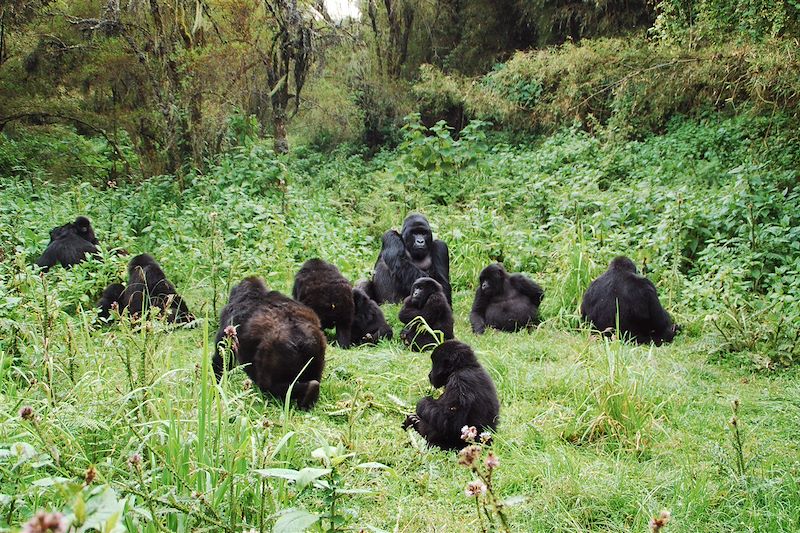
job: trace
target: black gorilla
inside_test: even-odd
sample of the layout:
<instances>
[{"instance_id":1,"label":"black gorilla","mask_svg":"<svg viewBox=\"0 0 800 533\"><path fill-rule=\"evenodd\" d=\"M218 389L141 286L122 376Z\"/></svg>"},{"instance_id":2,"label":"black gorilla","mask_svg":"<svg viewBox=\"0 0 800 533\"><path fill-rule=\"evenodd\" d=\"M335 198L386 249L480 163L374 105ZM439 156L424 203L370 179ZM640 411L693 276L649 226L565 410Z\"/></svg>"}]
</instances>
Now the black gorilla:
<instances>
[{"instance_id":1,"label":"black gorilla","mask_svg":"<svg viewBox=\"0 0 800 533\"><path fill-rule=\"evenodd\" d=\"M405 219L401 234L392 229L383 234L381 251L375 265L373 280L365 285L364 289L379 305L385 302L396 303L401 301L410 294L413 283L421 277L431 277L442 285L447 301L451 304L451 289L449 275L449 254L447 246L443 241L433 239L429 223L425 217L419 214L412 214Z\"/></svg>"},{"instance_id":2,"label":"black gorilla","mask_svg":"<svg viewBox=\"0 0 800 533\"><path fill-rule=\"evenodd\" d=\"M52 229L50 233L50 241L46 249L36 262L37 265L46 271L56 264L61 264L65 269L84 261L87 254L96 254L98 242L89 219L83 216L78 216L75 221Z\"/></svg>"},{"instance_id":3,"label":"black gorilla","mask_svg":"<svg viewBox=\"0 0 800 533\"><path fill-rule=\"evenodd\" d=\"M591 283L583 298L581 309L581 318L590 320L596 329L603 332L617 329L617 311L619 311L619 327L621 336L627 336L639 343L652 343L659 344L672 341L680 327L673 324L669 316L661 305L654 284L644 276L638 274L635 264L628 257L620 256L612 260L607 271Z\"/></svg>"},{"instance_id":4,"label":"black gorilla","mask_svg":"<svg viewBox=\"0 0 800 533\"><path fill-rule=\"evenodd\" d=\"M318 316L310 308L275 291L269 291L261 278L251 277L245 279L231 290L229 301L221 313L220 327L215 340L216 350L211 364L218 379L222 376L224 364L220 346L225 339L229 339L232 354L227 352L229 369L234 364L229 356L234 355L238 364L246 364L245 371L262 392L269 393L283 400L295 380L291 395L300 408L307 409L315 404L319 396L320 381L325 363L326 340Z\"/></svg>"},{"instance_id":5,"label":"black gorilla","mask_svg":"<svg viewBox=\"0 0 800 533\"><path fill-rule=\"evenodd\" d=\"M121 293L122 284L112 284L105 289L98 305L101 317L108 318L113 303L117 303L118 310L121 314L125 308L132 317L141 316L145 308L157 308L167 312L166 318L168 322L192 322L194 318L183 300L177 293L173 284L169 282L159 264L150 255L140 254L130 261L128 267L128 284Z\"/></svg>"},{"instance_id":6,"label":"black gorilla","mask_svg":"<svg viewBox=\"0 0 800 533\"><path fill-rule=\"evenodd\" d=\"M404 300L404 304L399 313L399 320L407 326L401 331L401 339L414 350L422 351L425 346L436 342L432 334L426 331L418 330L417 325L408 325L415 317L421 316L433 330L439 330L443 332L445 340L454 338L453 332L454 322L451 308L447 301L442 286L435 279L424 277L414 282L410 295Z\"/></svg>"},{"instance_id":7,"label":"black gorilla","mask_svg":"<svg viewBox=\"0 0 800 533\"><path fill-rule=\"evenodd\" d=\"M381 309L376 302L371 299L364 291L359 288L354 288L352 292L355 309L351 333L352 343L356 345L365 344L373 344L384 338L391 339L393 335L393 330L386 321Z\"/></svg>"},{"instance_id":8,"label":"black gorilla","mask_svg":"<svg viewBox=\"0 0 800 533\"><path fill-rule=\"evenodd\" d=\"M114 283L105 288L97 306L99 309L99 317L103 319L108 319L112 308L115 304L119 307L125 288L121 283Z\"/></svg>"},{"instance_id":9,"label":"black gorilla","mask_svg":"<svg viewBox=\"0 0 800 533\"><path fill-rule=\"evenodd\" d=\"M431 354L432 364L429 380L432 386L436 388L444 387L444 392L437 400L429 396L421 399L416 405L416 414L407 416L402 428L412 427L430 443L444 449L459 449L467 445L461 438L461 431L464 426L473 426L480 431L496 430L499 419L500 404L493 381L487 372L480 364L471 348L460 341L450 340L438 346Z\"/></svg>"},{"instance_id":10,"label":"black gorilla","mask_svg":"<svg viewBox=\"0 0 800 533\"><path fill-rule=\"evenodd\" d=\"M478 287L470 316L470 320L473 331L477 334L482 334L487 326L504 331L515 331L530 324L538 321L538 310L544 295L542 288L537 284L522 274L516 274L508 275L503 266L498 262L485 268L480 274Z\"/></svg>"},{"instance_id":11,"label":"black gorilla","mask_svg":"<svg viewBox=\"0 0 800 533\"><path fill-rule=\"evenodd\" d=\"M336 267L319 259L312 259L305 262L296 275L292 294L294 299L306 305L316 312L324 329L336 327L336 339L340 347L347 348L351 345L351 330L353 321L354 307L352 287L349 281L343 277Z\"/></svg>"}]
</instances>

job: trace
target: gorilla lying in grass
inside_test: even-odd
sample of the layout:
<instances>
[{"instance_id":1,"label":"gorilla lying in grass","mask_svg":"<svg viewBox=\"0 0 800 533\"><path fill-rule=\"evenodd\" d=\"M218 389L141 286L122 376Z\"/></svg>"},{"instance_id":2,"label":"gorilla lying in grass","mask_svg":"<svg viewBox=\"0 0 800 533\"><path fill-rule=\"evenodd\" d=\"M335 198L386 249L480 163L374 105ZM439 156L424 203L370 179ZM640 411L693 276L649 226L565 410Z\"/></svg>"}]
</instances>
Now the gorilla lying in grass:
<instances>
[{"instance_id":1,"label":"gorilla lying in grass","mask_svg":"<svg viewBox=\"0 0 800 533\"><path fill-rule=\"evenodd\" d=\"M451 304L451 290L449 274L449 254L447 245L443 241L433 239L430 226L426 218L419 214L412 214L405 219L401 234L394 230L389 230L383 235L381 252L375 264L373 279L362 286L366 293L379 304L386 302L395 303L400 302L411 293L411 287L417 279L424 277L432 278L442 285L447 302Z\"/></svg>"},{"instance_id":2,"label":"gorilla lying in grass","mask_svg":"<svg viewBox=\"0 0 800 533\"><path fill-rule=\"evenodd\" d=\"M326 341L319 319L312 309L275 291L269 291L261 278L248 277L233 288L228 302L221 314L220 326L215 341L216 350L212 362L215 375L220 378L225 367L230 368L236 363L245 365L245 372L262 391L284 400L293 382L297 379L292 388L291 397L301 409L310 409L319 398L320 382L325 362Z\"/></svg>"},{"instance_id":3,"label":"gorilla lying in grass","mask_svg":"<svg viewBox=\"0 0 800 533\"><path fill-rule=\"evenodd\" d=\"M429 396L421 399L417 404L415 414L408 415L402 426L404 430L412 426L430 444L445 449L459 449L465 446L461 431L464 426L473 426L480 431L495 431L499 420L499 399L492 379L478 361L473 351L468 345L456 340L449 340L438 346L431 354L432 368L428 378L434 388L444 387L444 392L437 400Z\"/></svg>"},{"instance_id":4,"label":"gorilla lying in grass","mask_svg":"<svg viewBox=\"0 0 800 533\"><path fill-rule=\"evenodd\" d=\"M487 326L504 331L515 331L538 321L538 310L544 295L542 288L522 274L515 274L509 275L501 264L495 263L485 268L480 274L478 287L470 316L473 333L482 334Z\"/></svg>"},{"instance_id":5,"label":"gorilla lying in grass","mask_svg":"<svg viewBox=\"0 0 800 533\"><path fill-rule=\"evenodd\" d=\"M68 268L85 260L87 254L96 254L98 242L89 219L83 216L78 216L75 221L52 229L50 233L50 241L46 249L35 263L45 271L60 263L64 268Z\"/></svg>"},{"instance_id":6,"label":"gorilla lying in grass","mask_svg":"<svg viewBox=\"0 0 800 533\"><path fill-rule=\"evenodd\" d=\"M441 285L432 278L424 277L415 281L412 287L411 295L406 298L403 306L399 313L399 320L407 326L401 331L401 339L415 351L422 351L428 346L437 342L433 335L429 332L419 328L414 318L422 317L431 329L442 331L445 340L454 338L454 322L451 308L447 301L445 294Z\"/></svg>"},{"instance_id":7,"label":"gorilla lying in grass","mask_svg":"<svg viewBox=\"0 0 800 533\"><path fill-rule=\"evenodd\" d=\"M641 344L671 342L681 327L674 324L660 303L655 285L647 278L639 274L632 260L622 255L612 260L607 271L592 282L584 295L581 307L581 318L591 321L595 329L604 333L616 330L618 319L620 337L629 338Z\"/></svg>"},{"instance_id":8,"label":"gorilla lying in grass","mask_svg":"<svg viewBox=\"0 0 800 533\"><path fill-rule=\"evenodd\" d=\"M292 294L294 299L308 306L318 315L323 329L336 328L336 340L341 348L348 348L351 344L351 332L354 316L353 290L351 284L339 271L335 266L319 259L312 259L305 262L295 277Z\"/></svg>"},{"instance_id":9,"label":"gorilla lying in grass","mask_svg":"<svg viewBox=\"0 0 800 533\"><path fill-rule=\"evenodd\" d=\"M166 320L170 323L184 323L193 321L195 317L190 313L187 306L154 258L147 254L140 254L130 261L128 267L128 282L126 287L118 283L109 285L104 291L98 304L100 317L106 319L110 316L111 309L116 304L119 314L127 309L132 318L141 317L146 309L157 308L166 313Z\"/></svg>"}]
</instances>

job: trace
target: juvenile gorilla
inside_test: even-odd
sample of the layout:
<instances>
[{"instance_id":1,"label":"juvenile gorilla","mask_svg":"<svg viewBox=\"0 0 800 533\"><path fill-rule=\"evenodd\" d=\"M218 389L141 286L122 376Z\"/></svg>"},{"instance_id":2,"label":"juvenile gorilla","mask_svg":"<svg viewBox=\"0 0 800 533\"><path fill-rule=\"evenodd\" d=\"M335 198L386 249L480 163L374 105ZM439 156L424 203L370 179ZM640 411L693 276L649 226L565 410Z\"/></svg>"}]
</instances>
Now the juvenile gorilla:
<instances>
[{"instance_id":1,"label":"juvenile gorilla","mask_svg":"<svg viewBox=\"0 0 800 533\"><path fill-rule=\"evenodd\" d=\"M480 431L496 430L499 419L499 402L494 384L490 376L480 364L471 348L460 341L450 340L438 346L431 354L432 364L429 380L432 386L436 388L444 387L444 392L437 400L429 396L421 399L416 405L416 413L408 416L403 424L403 430L412 427L430 443L443 449L459 449L467 445L461 438L461 429L465 426L473 426Z\"/></svg>"},{"instance_id":2,"label":"juvenile gorilla","mask_svg":"<svg viewBox=\"0 0 800 533\"><path fill-rule=\"evenodd\" d=\"M501 264L495 263L485 268L480 274L478 287L470 316L473 333L482 334L487 326L504 331L515 331L538 321L538 310L544 295L542 288L537 284L522 274L515 274L509 275Z\"/></svg>"},{"instance_id":3,"label":"juvenile gorilla","mask_svg":"<svg viewBox=\"0 0 800 533\"><path fill-rule=\"evenodd\" d=\"M411 320L420 315L432 329L443 331L445 341L454 337L453 330L454 322L451 308L445 296L442 286L434 279L426 277L417 280L412 286L411 295L406 298L403 306L399 313L399 320L407 326L401 331L401 339L415 351L422 351L425 346L436 342L432 334L426 331L418 330L416 324L410 325Z\"/></svg>"},{"instance_id":4,"label":"juvenile gorilla","mask_svg":"<svg viewBox=\"0 0 800 533\"><path fill-rule=\"evenodd\" d=\"M173 284L169 282L159 264L149 254L140 254L130 261L128 267L128 285L121 291L122 285L117 283L108 286L104 291L98 306L100 310L99 317L108 318L112 305L116 303L121 314L126 308L131 317L142 316L144 309L149 308L158 308L167 313L166 318L169 323L181 323L194 321L194 317L189 311L184 301L177 293Z\"/></svg>"},{"instance_id":5,"label":"juvenile gorilla","mask_svg":"<svg viewBox=\"0 0 800 533\"><path fill-rule=\"evenodd\" d=\"M451 289L449 275L449 254L447 246L443 241L433 239L429 223L425 217L419 214L412 214L405 219L401 234L392 229L383 234L382 248L375 265L373 279L364 286L366 293L379 304L386 302L395 303L402 301L411 291L411 287L416 280L423 277L431 277L442 285L447 301L451 304Z\"/></svg>"},{"instance_id":6,"label":"juvenile gorilla","mask_svg":"<svg viewBox=\"0 0 800 533\"><path fill-rule=\"evenodd\" d=\"M297 377L290 396L303 410L312 407L319 398L320 381L325 361L326 342L318 316L308 307L287 297L276 291L269 291L261 278L251 277L245 279L232 289L228 303L222 311L219 330L215 340L216 351L211 363L218 380L222 375L224 364L220 348L226 338L230 343L232 354L238 363L247 365L244 370L262 392L269 393L282 400ZM229 357L227 367L231 368L235 362Z\"/></svg>"},{"instance_id":7,"label":"juvenile gorilla","mask_svg":"<svg viewBox=\"0 0 800 533\"><path fill-rule=\"evenodd\" d=\"M292 294L294 299L310 307L318 316L324 329L336 327L336 340L340 347L347 348L351 345L351 333L354 311L354 305L352 287L349 281L343 277L335 266L319 259L312 259L305 262L296 275Z\"/></svg>"},{"instance_id":8,"label":"juvenile gorilla","mask_svg":"<svg viewBox=\"0 0 800 533\"><path fill-rule=\"evenodd\" d=\"M352 292L355 310L351 334L352 343L355 345L368 344L374 344L383 338L391 339L393 335L393 330L386 321L385 317L377 303L370 298L364 291L359 288L354 288Z\"/></svg>"},{"instance_id":9,"label":"juvenile gorilla","mask_svg":"<svg viewBox=\"0 0 800 533\"><path fill-rule=\"evenodd\" d=\"M595 329L603 332L617 329L617 311L619 311L619 334L633 339L638 343L644 344L652 342L657 345L672 341L680 327L673 324L669 316L660 303L655 286L650 280L638 274L635 264L628 257L620 256L612 260L607 271L592 282L584 295L581 307L582 319L591 321Z\"/></svg>"},{"instance_id":10,"label":"juvenile gorilla","mask_svg":"<svg viewBox=\"0 0 800 533\"><path fill-rule=\"evenodd\" d=\"M68 268L85 260L87 254L96 254L98 242L89 219L83 216L79 216L72 222L52 229L50 233L50 241L46 249L36 262L39 267L46 271L57 264L61 264L64 268Z\"/></svg>"}]
</instances>

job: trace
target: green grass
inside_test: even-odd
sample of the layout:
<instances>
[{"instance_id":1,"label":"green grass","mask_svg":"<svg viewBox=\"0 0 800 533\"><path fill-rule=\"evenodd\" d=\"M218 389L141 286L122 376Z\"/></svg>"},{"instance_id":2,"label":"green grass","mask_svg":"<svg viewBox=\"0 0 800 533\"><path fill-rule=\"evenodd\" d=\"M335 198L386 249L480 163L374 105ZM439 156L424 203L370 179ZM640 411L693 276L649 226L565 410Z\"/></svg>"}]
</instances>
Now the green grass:
<instances>
[{"instance_id":1,"label":"green grass","mask_svg":"<svg viewBox=\"0 0 800 533\"><path fill-rule=\"evenodd\" d=\"M793 133L774 133L770 143L747 141L762 124L735 120L677 124L665 135L612 148L578 131L568 131L526 147L514 147L483 140L450 149L486 153L479 161L433 151L440 163L424 170L413 145L367 162L357 156L303 152L279 161L257 145L231 155L181 193L168 177L103 190L80 184L0 180L0 237L0 527L14 530L40 509L59 510L88 525L137 531L265 531L288 520L290 508L326 516L334 504L340 530L443 531L480 530L474 504L462 491L473 475L452 454L425 447L417 434L399 429L405 415L429 389L429 355L410 353L396 341L345 351L329 345L320 401L311 412L301 412L259 394L238 369L216 384L208 363L218 313L232 284L248 274L262 275L273 288L289 294L294 273L304 260L317 255L334 262L353 281L368 275L386 228L398 226L409 210L422 210L450 246L456 337L472 345L498 387L502 417L493 449L501 461L493 482L500 496L516 502L506 509L512 531L647 531L649 519L665 508L673 514L667 531L793 531L800 528L800 381L796 367L781 368L784 337L762 334L776 329L773 316L758 314L742 335L756 336L737 350L712 326L729 306L744 312L736 302L784 303L787 316L796 311L794 269L800 256L781 231L797 232L796 196L776 184L791 173L794 162L775 156L794 142ZM39 278L29 266L46 243L48 230L80 213L92 217L101 243L155 255L201 322L194 329L94 325L91 307L100 290L124 272L126 257L111 256ZM585 286L620 251L647 263L667 308L686 328L672 345L656 348L596 339L578 321L577 306ZM546 288L542 325L529 331L473 336L467 319L479 270L498 258L512 271L527 271ZM738 397L740 441L733 439L731 402ZM307 484L286 480L293 470L318 479ZM750 224L739 204L761 206ZM383 308L398 333L397 305ZM746 179L731 170L755 162ZM32 406L35 419L20 419L22 406ZM82 487L89 468L95 472L91 485ZM745 239L752 229L759 233L755 244ZM327 516L313 527L331 528ZM796 324L786 320L787 339Z\"/></svg>"}]
</instances>

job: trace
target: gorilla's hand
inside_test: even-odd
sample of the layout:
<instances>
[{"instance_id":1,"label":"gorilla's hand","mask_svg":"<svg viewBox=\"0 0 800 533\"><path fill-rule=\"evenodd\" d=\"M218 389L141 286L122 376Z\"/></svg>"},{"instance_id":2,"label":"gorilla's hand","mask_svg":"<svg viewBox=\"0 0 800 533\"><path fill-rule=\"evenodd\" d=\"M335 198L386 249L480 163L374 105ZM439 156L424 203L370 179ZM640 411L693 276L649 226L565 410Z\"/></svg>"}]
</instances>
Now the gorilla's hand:
<instances>
[{"instance_id":1,"label":"gorilla's hand","mask_svg":"<svg viewBox=\"0 0 800 533\"><path fill-rule=\"evenodd\" d=\"M416 425L419 421L419 417L415 414L411 414L406 416L406 418L402 425L402 429L406 430L410 427L416 427Z\"/></svg>"}]
</instances>

